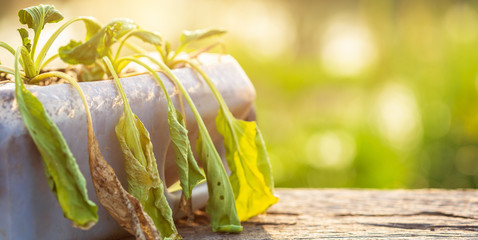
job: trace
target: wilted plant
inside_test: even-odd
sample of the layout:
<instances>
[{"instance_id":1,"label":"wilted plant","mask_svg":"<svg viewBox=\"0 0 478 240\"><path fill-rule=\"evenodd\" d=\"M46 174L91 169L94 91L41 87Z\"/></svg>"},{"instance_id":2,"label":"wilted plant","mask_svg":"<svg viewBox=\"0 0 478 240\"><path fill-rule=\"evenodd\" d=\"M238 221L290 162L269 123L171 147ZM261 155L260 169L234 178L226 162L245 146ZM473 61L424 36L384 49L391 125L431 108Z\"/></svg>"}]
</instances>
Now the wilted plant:
<instances>
[{"instance_id":1,"label":"wilted plant","mask_svg":"<svg viewBox=\"0 0 478 240\"><path fill-rule=\"evenodd\" d=\"M209 77L202 69L199 64L195 63L194 58L188 58L176 59L180 52L184 47L193 42L216 36L222 35L226 31L211 29L203 29L194 31L185 31L180 37L180 45L171 57L166 60L172 66L184 64L188 65L200 74L211 90L219 105L219 109L216 121L217 130L224 138L224 144L226 151L226 159L231 172L229 178L234 192L236 208L241 221L247 220L251 217L262 213L279 200L273 194L273 183L270 163L266 148L261 134L256 122L236 119L229 110L223 98ZM200 49L199 52L204 51Z\"/></svg>"},{"instance_id":2,"label":"wilted plant","mask_svg":"<svg viewBox=\"0 0 478 240\"><path fill-rule=\"evenodd\" d=\"M14 69L1 65L0 71L15 75L15 98L25 126L42 156L43 164L50 188L57 198L65 216L73 222L74 226L87 229L94 225L98 219L96 205L88 199L85 179L80 171L75 159L61 133L57 127L50 119L39 100L25 88L23 81L27 83L37 83L46 77L45 73L40 74L40 70L44 63L45 57L53 42L64 29L76 21L84 21L88 33L99 26L95 19L88 17L82 17L70 20L64 24L52 35L41 49L40 53L35 57L35 53L41 31L46 23L53 23L62 20L63 16L51 5L40 5L20 10L18 15L22 24L27 24L34 32L33 43L28 37L28 32L25 28L18 29L22 40L22 45L15 50L3 41L0 45L5 48L15 56ZM47 75L61 77L53 73ZM21 73L19 64L22 65L23 71Z\"/></svg>"},{"instance_id":3,"label":"wilted plant","mask_svg":"<svg viewBox=\"0 0 478 240\"><path fill-rule=\"evenodd\" d=\"M116 19L102 27L93 17L81 17L70 20L57 29L36 56L39 36L45 24L61 21L63 17L52 5L41 5L19 10L20 22L34 30L33 42L28 37L28 30L18 29L23 43L16 51L6 43L0 41L0 46L15 56L14 68L0 65L0 72L15 75L15 97L25 125L42 155L46 174L51 188L58 200L66 217L82 228L89 228L98 220L96 205L88 199L84 179L61 133L48 116L39 100L27 90L24 83L35 84L52 77L64 79L73 86L80 96L86 112L90 172L99 201L117 221L123 227L139 239L157 239L160 235L164 238L180 239L172 218L172 212L164 195L165 187L159 175L149 133L140 120L132 111L117 75L131 62L144 67L156 80L166 98L170 139L173 146L183 198L190 201L194 187L206 177L209 194L206 210L211 217L211 224L213 231L237 233L243 231L240 222L265 211L278 200L273 194L273 183L270 163L261 133L255 122L236 119L230 111L218 90L196 59L197 55L223 43L219 41L205 48L186 51L191 44L224 34L225 30L207 29L184 32L180 37L179 46L172 52L169 42L163 40L157 33L142 29L131 19ZM59 71L40 73L42 68L58 56L69 65L81 64L78 80L84 81L101 80L105 75L112 77L125 106L115 130L124 157L128 183L128 193L123 189L113 170L105 160L99 149L86 99L79 85L71 76ZM223 136L227 162L231 172L230 177L226 172L218 152L199 112L184 86L170 69L189 65L206 83L220 106L216 120L217 131ZM180 92L180 107L183 96L198 123L198 138L196 142L196 151L201 160L205 177L198 166L189 140L184 117L184 109L177 111L163 82L155 68L164 73ZM53 42L65 28L77 21L84 21L87 30L85 41L72 40L49 59L44 59ZM155 47L161 59L154 58L127 41L134 36ZM124 45L136 49L136 53L130 56L122 56ZM144 57L154 66L146 64Z\"/></svg>"}]
</instances>

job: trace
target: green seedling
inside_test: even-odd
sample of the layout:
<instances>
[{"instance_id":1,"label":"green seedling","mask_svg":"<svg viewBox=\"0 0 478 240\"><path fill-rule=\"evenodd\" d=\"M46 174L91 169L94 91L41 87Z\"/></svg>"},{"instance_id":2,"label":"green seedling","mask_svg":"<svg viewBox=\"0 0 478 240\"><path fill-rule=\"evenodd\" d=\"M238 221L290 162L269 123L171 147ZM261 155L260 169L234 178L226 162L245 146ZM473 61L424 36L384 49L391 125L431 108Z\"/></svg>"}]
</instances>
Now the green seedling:
<instances>
[{"instance_id":1,"label":"green seedling","mask_svg":"<svg viewBox=\"0 0 478 240\"><path fill-rule=\"evenodd\" d=\"M1 41L0 46L15 55L14 69L4 66L0 66L0 71L15 75L15 98L25 126L42 156L44 169L50 188L56 197L66 218L72 221L74 226L84 229L88 229L96 223L98 219L96 205L88 199L85 180L66 142L58 128L50 119L39 100L27 90L24 83L35 83L35 77L41 77L40 70L47 52L53 42L66 27L77 21L83 21L89 30L98 26L94 18L83 17L71 20L61 26L49 39L35 58L35 51L38 45L38 41L41 31L46 23L53 23L62 20L63 16L52 5L40 5L23 9L19 11L20 22L33 29L35 35L32 43L28 36L28 31L22 27L19 31L23 44L15 51L7 44ZM21 64L23 71L19 70Z\"/></svg>"},{"instance_id":2,"label":"green seedling","mask_svg":"<svg viewBox=\"0 0 478 240\"><path fill-rule=\"evenodd\" d=\"M21 76L27 84L33 78L40 74L40 70L48 63L52 60L52 58L45 60L47 54L53 43L64 30L73 23L80 21L84 22L87 31L86 38L89 39L92 32L96 32L101 27L97 20L91 17L79 17L68 21L58 28L48 39L45 44L41 47L40 52L36 55L36 51L41 33L46 23L55 23L61 21L63 18L62 14L50 5L40 5L22 9L18 13L20 22L27 25L34 33L33 42L29 37L28 31L24 28L18 29L22 42L22 44L25 48L21 50L20 54L21 58L20 63L23 68L23 73L21 72ZM0 46L6 49L14 55L16 53L11 46L3 42L0 42ZM1 69L8 73L13 74L11 70Z\"/></svg>"},{"instance_id":3,"label":"green seedling","mask_svg":"<svg viewBox=\"0 0 478 240\"><path fill-rule=\"evenodd\" d=\"M104 27L97 30L90 39L84 42L72 40L66 45L59 48L59 57L65 62L72 65L81 64L85 66L79 77L81 81L102 80L107 71L107 67L101 59L105 57L113 59L112 64L114 68L115 72L120 72L126 66L126 62L118 63L118 59L123 46L129 38L134 37L138 38L149 44L158 45L162 44L162 38L155 33L141 29L134 21L124 18L120 18L112 21ZM118 42L120 43L115 56L113 53L113 45Z\"/></svg>"}]
</instances>

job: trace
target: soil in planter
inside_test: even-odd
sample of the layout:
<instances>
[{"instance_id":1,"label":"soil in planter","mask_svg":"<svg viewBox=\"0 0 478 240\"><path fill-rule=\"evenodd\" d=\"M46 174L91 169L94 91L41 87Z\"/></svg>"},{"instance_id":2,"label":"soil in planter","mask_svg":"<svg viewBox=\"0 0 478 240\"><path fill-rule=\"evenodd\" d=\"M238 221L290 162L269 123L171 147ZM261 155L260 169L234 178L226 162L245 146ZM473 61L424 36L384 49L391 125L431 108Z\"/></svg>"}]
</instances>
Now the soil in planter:
<instances>
[{"instance_id":1,"label":"soil in planter","mask_svg":"<svg viewBox=\"0 0 478 240\"><path fill-rule=\"evenodd\" d=\"M62 68L45 70L41 70L39 74L44 73L51 71L56 71L66 73L74 78L76 78L78 70L73 67L69 68ZM67 81L56 77L51 77L44 80L43 80L37 85L42 86L46 86L56 84L60 84L67 83ZM0 84L8 83L10 82L14 82L14 76L10 74L2 73L0 73Z\"/></svg>"},{"instance_id":2,"label":"soil in planter","mask_svg":"<svg viewBox=\"0 0 478 240\"><path fill-rule=\"evenodd\" d=\"M41 70L39 74L44 73L51 71L56 71L65 73L69 75L74 79L77 79L78 74L81 70L80 71L81 66L79 65L73 65L75 66L70 66L66 68L59 68L55 69ZM63 84L68 82L64 79L60 79L56 77L51 77L43 80L37 85L42 86L46 86L56 84ZM0 84L9 83L13 83L14 81L14 76L6 73L0 72ZM131 74L137 72L137 69L131 67L127 68L124 69L122 74L125 75Z\"/></svg>"},{"instance_id":3,"label":"soil in planter","mask_svg":"<svg viewBox=\"0 0 478 240\"><path fill-rule=\"evenodd\" d=\"M2 72L0 72L0 84L3 83L9 82L13 82L13 76Z\"/></svg>"}]
</instances>

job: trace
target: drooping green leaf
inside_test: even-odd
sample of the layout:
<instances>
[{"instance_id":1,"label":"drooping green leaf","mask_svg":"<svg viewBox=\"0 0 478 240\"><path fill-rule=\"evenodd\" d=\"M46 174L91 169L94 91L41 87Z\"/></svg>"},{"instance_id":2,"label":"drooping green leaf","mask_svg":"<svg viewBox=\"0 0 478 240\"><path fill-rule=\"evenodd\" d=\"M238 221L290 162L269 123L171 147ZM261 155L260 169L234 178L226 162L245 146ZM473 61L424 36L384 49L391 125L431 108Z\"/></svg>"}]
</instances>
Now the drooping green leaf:
<instances>
[{"instance_id":1,"label":"drooping green leaf","mask_svg":"<svg viewBox=\"0 0 478 240\"><path fill-rule=\"evenodd\" d=\"M164 193L164 185L160 178L157 167L156 160L154 156L152 144L147 130L137 116L132 112L126 97L116 74L110 61L105 57L103 58L114 78L114 81L123 100L124 106L124 111L115 129L116 133L125 161L125 169L127 174L128 188L129 192L140 201L145 211L153 220L158 230L160 231L163 238L181 239L177 231L172 218L172 213Z\"/></svg>"},{"instance_id":2,"label":"drooping green leaf","mask_svg":"<svg viewBox=\"0 0 478 240\"><path fill-rule=\"evenodd\" d=\"M216 121L217 130L224 138L224 143L228 165L231 171L229 178L234 192L237 211L240 220L244 221L250 218L266 211L271 205L276 204L278 200L273 194L272 175L266 150L260 134L258 134L258 130L255 122L250 122L236 119L229 111L225 112L220 108Z\"/></svg>"},{"instance_id":3,"label":"drooping green leaf","mask_svg":"<svg viewBox=\"0 0 478 240\"><path fill-rule=\"evenodd\" d=\"M22 24L27 24L29 28L33 29L36 34L43 29L46 23L55 23L61 21L63 18L62 14L58 11L51 5L45 5L41 4L39 5L26 8L22 9L18 12L19 20Z\"/></svg>"},{"instance_id":4,"label":"drooping green leaf","mask_svg":"<svg viewBox=\"0 0 478 240\"><path fill-rule=\"evenodd\" d=\"M202 40L211 37L215 36L219 36L226 33L226 31L225 30L217 29L198 29L200 30L186 31L185 31L181 34L180 39L181 45L186 45L191 43L195 41Z\"/></svg>"},{"instance_id":5,"label":"drooping green leaf","mask_svg":"<svg viewBox=\"0 0 478 240\"><path fill-rule=\"evenodd\" d=\"M209 77L198 64L188 60L183 61L188 63L194 70L198 72L208 85L217 101L219 105L219 112L216 121L217 130L224 138L224 144L226 152L226 157L231 173L229 178L234 192L236 206L239 218L241 222L266 211L271 205L275 204L278 200L273 194L273 185L271 168L265 145L259 130L255 122L249 122L236 119L229 110L223 98Z\"/></svg>"},{"instance_id":6,"label":"drooping green leaf","mask_svg":"<svg viewBox=\"0 0 478 240\"><path fill-rule=\"evenodd\" d=\"M160 233L156 228L154 222L148 214L144 210L139 200L125 190L116 176L113 169L104 159L100 151L97 140L94 134L91 119L88 123L88 146L90 158L90 170L94 187L99 201L102 205L117 222L126 230L132 234L138 239L155 240L160 238Z\"/></svg>"},{"instance_id":7,"label":"drooping green leaf","mask_svg":"<svg viewBox=\"0 0 478 240\"><path fill-rule=\"evenodd\" d=\"M163 62L150 58L150 60L160 67L165 73L174 83L184 97L191 109L198 124L198 138L196 144L196 150L200 158L206 174L209 197L206 210L210 215L212 230L215 232L228 232L237 233L242 231L242 227L238 218L234 201L234 196L225 170L220 157L217 151L199 112L196 107L189 94L182 84L167 65Z\"/></svg>"},{"instance_id":8,"label":"drooping green leaf","mask_svg":"<svg viewBox=\"0 0 478 240\"><path fill-rule=\"evenodd\" d=\"M92 202L88 198L85 179L80 171L75 159L61 133L55 124L50 119L39 100L26 89L21 79L19 69L19 62L20 52L28 51L22 46L17 50L15 58L15 98L25 126L42 156L45 173L47 177L50 188L56 197L63 211L65 217L73 222L74 225L80 228L87 229L94 225L98 221L97 206Z\"/></svg>"},{"instance_id":9,"label":"drooping green leaf","mask_svg":"<svg viewBox=\"0 0 478 240\"><path fill-rule=\"evenodd\" d=\"M194 187L205 178L201 172L194 157L188 137L188 132L185 126L184 120L181 114L174 107L172 102L168 100L168 120L170 135L170 137L173 143L173 148L175 152L175 158L178 169L178 172L182 189L186 199L190 198Z\"/></svg>"},{"instance_id":10,"label":"drooping green leaf","mask_svg":"<svg viewBox=\"0 0 478 240\"><path fill-rule=\"evenodd\" d=\"M84 93L75 79L63 72L50 71L37 76L31 81L40 81L46 78L53 77L61 78L68 81L78 93L83 103L85 110L86 116L88 143L89 164L92 181L98 200L113 218L126 230L138 239L145 240L155 240L160 239L160 233L156 228L151 218L144 212L140 202L125 190L116 176L113 169L105 160L100 150L98 142L94 132L91 114Z\"/></svg>"},{"instance_id":11,"label":"drooping green leaf","mask_svg":"<svg viewBox=\"0 0 478 240\"><path fill-rule=\"evenodd\" d=\"M86 101L83 96L84 106L87 112L88 141L89 161L90 170L93 184L99 201L102 205L119 224L138 239L153 240L160 238L160 233L156 228L153 221L150 217L144 210L139 200L125 190L116 176L113 169L105 160L101 152L94 132L91 118ZM81 91L79 87L77 88Z\"/></svg>"},{"instance_id":12,"label":"drooping green leaf","mask_svg":"<svg viewBox=\"0 0 478 240\"><path fill-rule=\"evenodd\" d=\"M24 28L19 28L21 29L17 29L19 33L22 40L22 44L30 53L31 47L31 40L29 39L29 35L27 30Z\"/></svg>"},{"instance_id":13,"label":"drooping green leaf","mask_svg":"<svg viewBox=\"0 0 478 240\"><path fill-rule=\"evenodd\" d=\"M69 64L82 64L89 65L94 63L98 59L100 59L104 56L111 56L111 46L119 39L128 33L139 28L132 20L122 18L124 19L117 19L111 22L103 28L98 31L90 38L84 42L76 41L72 40L68 45L59 48L59 52L60 58L65 62Z\"/></svg>"},{"instance_id":14,"label":"drooping green leaf","mask_svg":"<svg viewBox=\"0 0 478 240\"><path fill-rule=\"evenodd\" d=\"M239 220L236 209L233 192L227 175L218 153L206 130L206 132L200 128L197 141L197 152L201 160L206 174L209 197L207 204L206 210L210 215L210 219L213 232L229 232L238 233L242 231L242 227Z\"/></svg>"},{"instance_id":15,"label":"drooping green leaf","mask_svg":"<svg viewBox=\"0 0 478 240\"><path fill-rule=\"evenodd\" d=\"M153 220L156 226L161 233L163 237L172 237L179 236L173 222L172 213L164 193L164 185L159 176L156 163L151 144L148 132L136 115L123 114L120 119L115 129L125 160L125 169L127 174L128 186L128 191L140 201L145 211Z\"/></svg>"},{"instance_id":16,"label":"drooping green leaf","mask_svg":"<svg viewBox=\"0 0 478 240\"><path fill-rule=\"evenodd\" d=\"M176 110L169 94L164 84L157 73L149 66L137 58L125 57L118 60L117 64L134 62L142 66L150 72L157 81L161 88L166 98L167 102L168 121L170 138L171 138L173 144L173 148L175 152L175 158L178 169L178 173L180 180L180 184L187 200L190 198L193 188L205 178L201 172L194 157L188 137L188 132L185 126L185 122L181 113ZM157 61L147 55L141 55L152 60Z\"/></svg>"}]
</instances>

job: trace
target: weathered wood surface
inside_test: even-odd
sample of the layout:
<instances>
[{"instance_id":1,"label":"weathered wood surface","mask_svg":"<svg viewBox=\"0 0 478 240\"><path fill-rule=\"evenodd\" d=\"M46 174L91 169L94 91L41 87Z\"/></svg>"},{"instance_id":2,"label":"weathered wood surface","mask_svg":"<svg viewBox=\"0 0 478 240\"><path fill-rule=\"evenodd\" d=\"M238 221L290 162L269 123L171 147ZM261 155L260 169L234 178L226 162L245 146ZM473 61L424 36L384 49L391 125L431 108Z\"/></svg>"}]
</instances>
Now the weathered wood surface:
<instances>
[{"instance_id":1,"label":"weathered wood surface","mask_svg":"<svg viewBox=\"0 0 478 240\"><path fill-rule=\"evenodd\" d=\"M198 215L196 221L193 225L188 225L183 221L178 221L178 230L185 239L328 239L472 239L478 239L478 190L356 190L334 189L278 189L276 192L280 199L279 203L269 209L266 214L255 217L243 223L244 231L240 234L224 234L212 233L204 216Z\"/></svg>"}]
</instances>

